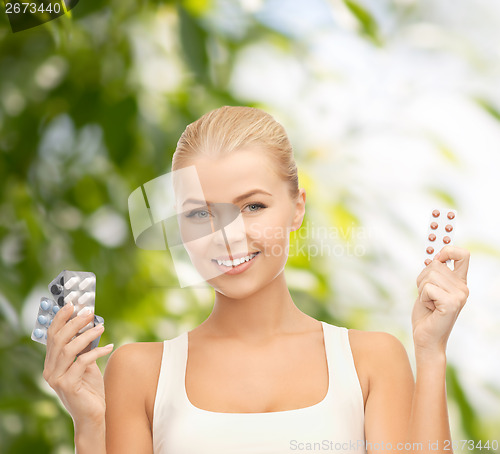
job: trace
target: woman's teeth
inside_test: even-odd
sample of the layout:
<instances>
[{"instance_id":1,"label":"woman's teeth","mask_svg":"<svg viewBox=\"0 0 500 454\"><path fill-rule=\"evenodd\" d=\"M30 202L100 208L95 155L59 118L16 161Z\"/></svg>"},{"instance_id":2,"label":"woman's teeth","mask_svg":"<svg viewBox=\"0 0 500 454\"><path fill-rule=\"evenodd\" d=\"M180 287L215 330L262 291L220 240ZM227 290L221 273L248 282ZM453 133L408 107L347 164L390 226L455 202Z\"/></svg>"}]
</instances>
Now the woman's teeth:
<instances>
[{"instance_id":1,"label":"woman's teeth","mask_svg":"<svg viewBox=\"0 0 500 454\"><path fill-rule=\"evenodd\" d=\"M228 267L231 266L236 266L241 264L242 263L250 260L258 254L258 252L257 252L244 257L238 259L223 261L216 259L216 260L219 265L223 265Z\"/></svg>"}]
</instances>

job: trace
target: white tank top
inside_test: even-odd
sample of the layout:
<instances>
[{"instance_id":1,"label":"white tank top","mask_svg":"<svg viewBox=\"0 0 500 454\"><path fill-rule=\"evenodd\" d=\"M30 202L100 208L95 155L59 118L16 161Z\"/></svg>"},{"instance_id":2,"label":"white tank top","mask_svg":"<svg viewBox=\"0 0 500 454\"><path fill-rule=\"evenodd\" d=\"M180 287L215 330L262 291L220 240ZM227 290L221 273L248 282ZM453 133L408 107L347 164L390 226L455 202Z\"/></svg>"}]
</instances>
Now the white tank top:
<instances>
[{"instance_id":1,"label":"white tank top","mask_svg":"<svg viewBox=\"0 0 500 454\"><path fill-rule=\"evenodd\" d=\"M171 340L165 340L153 414L153 442L154 454L276 454L296 452L366 453L364 431L364 402L349 342L347 328L335 326L322 321L329 376L329 386L325 399L314 405L298 409L260 413L227 413L204 410L193 405L188 399L185 384L188 347L188 335L186 331Z\"/></svg>"}]
</instances>

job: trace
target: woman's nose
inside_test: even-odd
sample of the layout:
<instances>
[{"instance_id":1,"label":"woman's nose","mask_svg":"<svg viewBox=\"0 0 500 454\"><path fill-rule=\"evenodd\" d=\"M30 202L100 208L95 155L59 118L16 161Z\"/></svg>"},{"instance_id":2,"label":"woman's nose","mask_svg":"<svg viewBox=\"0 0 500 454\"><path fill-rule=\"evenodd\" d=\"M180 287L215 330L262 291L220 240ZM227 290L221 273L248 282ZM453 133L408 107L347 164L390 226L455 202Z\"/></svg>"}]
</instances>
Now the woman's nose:
<instances>
[{"instance_id":1,"label":"woman's nose","mask_svg":"<svg viewBox=\"0 0 500 454\"><path fill-rule=\"evenodd\" d=\"M243 217L240 215L229 224L215 232L214 242L218 245L230 246L234 244L245 240L246 236L245 225L243 221Z\"/></svg>"},{"instance_id":2,"label":"woman's nose","mask_svg":"<svg viewBox=\"0 0 500 454\"><path fill-rule=\"evenodd\" d=\"M216 233L215 240L218 244L224 244L236 242L244 240L246 237L245 225L243 219L237 206L233 204L224 204L212 204L214 213L213 224L214 233Z\"/></svg>"}]
</instances>

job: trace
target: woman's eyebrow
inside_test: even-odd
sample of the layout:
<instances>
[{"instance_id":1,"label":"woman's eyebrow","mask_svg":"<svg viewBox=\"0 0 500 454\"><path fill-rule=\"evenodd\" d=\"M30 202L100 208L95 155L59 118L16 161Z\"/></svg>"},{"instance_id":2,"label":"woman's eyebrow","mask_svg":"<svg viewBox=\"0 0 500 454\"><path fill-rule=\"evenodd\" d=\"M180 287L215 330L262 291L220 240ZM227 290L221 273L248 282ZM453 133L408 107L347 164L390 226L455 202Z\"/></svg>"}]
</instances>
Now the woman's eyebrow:
<instances>
[{"instance_id":1,"label":"woman's eyebrow","mask_svg":"<svg viewBox=\"0 0 500 454\"><path fill-rule=\"evenodd\" d=\"M254 189L250 191L237 197L233 200L234 205L235 204L252 196L256 194L263 194L271 196L273 195L261 189Z\"/></svg>"},{"instance_id":2,"label":"woman's eyebrow","mask_svg":"<svg viewBox=\"0 0 500 454\"><path fill-rule=\"evenodd\" d=\"M271 196L273 195L261 189L253 189L235 198L232 203L235 204L252 196L256 194L263 194ZM212 204L212 202L203 200L191 199L191 198L186 200L183 204L183 206L189 202L203 204Z\"/></svg>"}]
</instances>

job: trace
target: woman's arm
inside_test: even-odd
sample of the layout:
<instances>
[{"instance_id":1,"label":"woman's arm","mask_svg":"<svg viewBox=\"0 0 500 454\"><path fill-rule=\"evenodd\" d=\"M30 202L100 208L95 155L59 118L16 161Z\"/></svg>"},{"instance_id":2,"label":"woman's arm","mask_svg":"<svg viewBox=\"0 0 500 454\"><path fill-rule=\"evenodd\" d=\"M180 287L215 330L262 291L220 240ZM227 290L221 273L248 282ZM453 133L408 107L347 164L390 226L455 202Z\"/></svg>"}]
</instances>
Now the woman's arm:
<instances>
[{"instance_id":1,"label":"woman's arm","mask_svg":"<svg viewBox=\"0 0 500 454\"><path fill-rule=\"evenodd\" d=\"M419 453L452 453L451 446L451 436L448 418L447 400L445 383L446 367L446 357L444 353L435 357L417 358L417 379L412 404L412 410L410 418L408 440L417 447Z\"/></svg>"},{"instance_id":2,"label":"woman's arm","mask_svg":"<svg viewBox=\"0 0 500 454\"><path fill-rule=\"evenodd\" d=\"M43 375L48 384L54 389L73 419L75 430L75 439L76 453L81 454L89 453L96 454L105 453L104 432L105 399L103 378L99 368L96 363L97 358L105 356L111 352L112 344L104 347L99 347L82 354L75 358L91 342L103 333L104 328L101 324L77 336L78 332L92 321L95 316L92 312L86 315L82 313L69 321L74 310L73 305L69 302L56 314L47 332L47 347Z\"/></svg>"},{"instance_id":3,"label":"woman's arm","mask_svg":"<svg viewBox=\"0 0 500 454\"><path fill-rule=\"evenodd\" d=\"M106 404L105 425L106 454L153 454L152 425L147 414L147 395L155 395L161 361L162 343L135 343L124 345L115 350L110 357L105 370L104 379ZM99 436L104 435L100 431Z\"/></svg>"},{"instance_id":4,"label":"woman's arm","mask_svg":"<svg viewBox=\"0 0 500 454\"><path fill-rule=\"evenodd\" d=\"M75 454L106 454L105 423L104 415L102 418L99 418L94 421L88 421L83 424L74 423L74 429L75 433L74 437L75 447Z\"/></svg>"},{"instance_id":5,"label":"woman's arm","mask_svg":"<svg viewBox=\"0 0 500 454\"><path fill-rule=\"evenodd\" d=\"M414 394L409 429L409 440L423 443L423 449L419 452L437 454L453 452L451 448L452 443L448 417L445 382L446 374L446 345L453 326L469 295L467 284L467 275L470 257L469 251L453 246L446 246L436 255L432 261L420 274L417 279L418 294L412 314L413 336L414 341L417 373L417 381ZM454 261L454 269L450 270L445 263L449 259Z\"/></svg>"},{"instance_id":6,"label":"woman's arm","mask_svg":"<svg viewBox=\"0 0 500 454\"><path fill-rule=\"evenodd\" d=\"M359 340L355 343L359 345L357 356L362 359L369 377L369 388L365 408L365 429L366 449L369 454L394 453L404 454L405 442L406 444L410 417L412 409L412 398L415 387L414 379L407 353L403 345L397 338L390 334L382 332L366 332L360 331Z\"/></svg>"},{"instance_id":7,"label":"woman's arm","mask_svg":"<svg viewBox=\"0 0 500 454\"><path fill-rule=\"evenodd\" d=\"M365 432L367 452L371 454L379 453L420 454L450 452L441 450L450 438L445 385L445 357L419 358L417 362L417 379L415 384L406 349L398 339L387 333L369 333L364 333L369 346L365 351L365 355L369 357L370 385L365 410Z\"/></svg>"},{"instance_id":8,"label":"woman's arm","mask_svg":"<svg viewBox=\"0 0 500 454\"><path fill-rule=\"evenodd\" d=\"M368 453L391 452L395 453L452 454L445 382L446 366L446 344L452 328L469 294L466 283L469 259L469 251L447 245L422 272L417 279L419 295L415 303L412 318L416 363L416 382L413 387L413 377L405 349L394 336L384 333L365 333L367 346L364 353L368 365L370 385L365 410L365 433ZM449 259L454 260L454 271L450 270L444 262Z\"/></svg>"}]
</instances>

